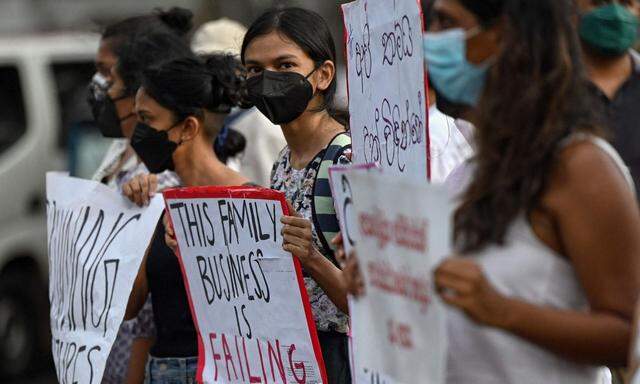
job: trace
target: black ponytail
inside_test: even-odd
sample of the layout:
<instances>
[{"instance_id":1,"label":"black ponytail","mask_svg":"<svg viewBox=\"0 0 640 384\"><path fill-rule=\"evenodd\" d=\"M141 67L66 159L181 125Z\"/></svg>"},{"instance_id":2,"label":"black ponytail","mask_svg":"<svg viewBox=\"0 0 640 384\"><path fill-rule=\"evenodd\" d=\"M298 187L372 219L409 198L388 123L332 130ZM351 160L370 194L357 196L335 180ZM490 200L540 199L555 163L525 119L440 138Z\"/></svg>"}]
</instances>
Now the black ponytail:
<instances>
[{"instance_id":1,"label":"black ponytail","mask_svg":"<svg viewBox=\"0 0 640 384\"><path fill-rule=\"evenodd\" d=\"M106 26L103 31L101 37L104 40L110 40L111 48L117 55L117 50L129 39L138 34L163 33L171 33L184 40L188 44L188 35L193 27L193 13L186 9L178 7L174 7L168 10L157 9L152 13L131 17Z\"/></svg>"},{"instance_id":2,"label":"black ponytail","mask_svg":"<svg viewBox=\"0 0 640 384\"><path fill-rule=\"evenodd\" d=\"M204 112L227 113L235 106L242 106L246 104L243 67L232 55L213 54L201 57L190 56L167 62L160 66L147 69L143 75L142 84L147 94L163 107L173 112L176 122L183 120L189 116L204 118ZM223 161L243 151L246 145L246 140L239 132L232 130L224 130L220 132L207 132L212 136L216 137L216 144L214 148L218 157Z\"/></svg>"}]
</instances>

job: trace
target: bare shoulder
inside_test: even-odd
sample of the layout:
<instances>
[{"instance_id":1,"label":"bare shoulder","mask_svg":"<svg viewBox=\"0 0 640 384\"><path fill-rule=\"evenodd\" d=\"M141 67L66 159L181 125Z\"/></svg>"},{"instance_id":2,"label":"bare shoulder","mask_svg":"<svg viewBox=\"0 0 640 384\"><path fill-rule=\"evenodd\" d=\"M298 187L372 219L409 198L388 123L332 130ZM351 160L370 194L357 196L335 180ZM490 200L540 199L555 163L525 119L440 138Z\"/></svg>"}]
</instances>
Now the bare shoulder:
<instances>
[{"instance_id":1,"label":"bare shoulder","mask_svg":"<svg viewBox=\"0 0 640 384\"><path fill-rule=\"evenodd\" d=\"M552 169L547 190L547 196L550 203L568 200L578 203L586 203L595 201L606 202L613 200L626 203L635 203L635 198L623 172L612 156L599 146L590 140L579 140L568 145L559 151L554 165Z\"/></svg>"}]
</instances>

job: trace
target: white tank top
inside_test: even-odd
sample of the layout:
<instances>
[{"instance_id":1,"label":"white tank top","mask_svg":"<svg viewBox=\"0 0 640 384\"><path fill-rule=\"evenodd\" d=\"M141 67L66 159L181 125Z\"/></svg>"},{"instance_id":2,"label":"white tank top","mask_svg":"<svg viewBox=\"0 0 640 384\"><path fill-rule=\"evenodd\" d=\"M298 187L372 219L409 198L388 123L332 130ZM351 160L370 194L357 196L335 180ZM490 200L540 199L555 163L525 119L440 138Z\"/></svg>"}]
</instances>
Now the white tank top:
<instances>
[{"instance_id":1,"label":"white tank top","mask_svg":"<svg viewBox=\"0 0 640 384\"><path fill-rule=\"evenodd\" d=\"M449 352L446 384L505 384L509 383L526 384L601 384L601 368L573 363L510 333L496 328L479 326L460 311L453 309L448 312ZM564 258L552 250L536 236L525 217L521 215L513 223L507 233L504 246L488 246L471 257L481 265L490 282L501 293L537 305L576 311L588 310L588 302L572 265ZM588 140L610 155L633 189L633 182L628 170L617 153L606 141L591 135L576 134L571 136L562 146L578 140Z\"/></svg>"}]
</instances>

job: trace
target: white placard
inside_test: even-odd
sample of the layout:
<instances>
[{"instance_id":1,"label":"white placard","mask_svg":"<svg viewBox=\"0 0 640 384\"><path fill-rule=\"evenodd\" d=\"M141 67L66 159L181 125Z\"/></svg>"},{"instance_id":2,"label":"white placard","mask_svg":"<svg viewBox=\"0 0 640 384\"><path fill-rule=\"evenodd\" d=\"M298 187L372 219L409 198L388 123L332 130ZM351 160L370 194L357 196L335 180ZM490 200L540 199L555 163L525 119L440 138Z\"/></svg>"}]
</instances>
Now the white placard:
<instances>
[{"instance_id":1,"label":"white placard","mask_svg":"<svg viewBox=\"0 0 640 384\"><path fill-rule=\"evenodd\" d=\"M400 175L421 181L429 178L429 161L428 106L423 59L422 19L420 1L416 0L358 0L342 6L344 17L346 53L347 61L350 122L353 143L354 163L377 163L386 172L395 175Z\"/></svg>"},{"instance_id":2,"label":"white placard","mask_svg":"<svg viewBox=\"0 0 640 384\"><path fill-rule=\"evenodd\" d=\"M323 361L314 323L298 260L282 249L281 218L286 212L285 196L278 192L259 188L235 188L203 187L165 191L164 195L179 245L179 257L194 320L199 336L198 382L211 383L326 383Z\"/></svg>"},{"instance_id":3,"label":"white placard","mask_svg":"<svg viewBox=\"0 0 640 384\"><path fill-rule=\"evenodd\" d=\"M445 188L394 179L374 173L360 173L350 174L358 232L357 250L365 285L365 295L352 302L351 309L353 329L353 349L356 367L367 367L373 372L389 378L388 382L408 384L424 383L433 384L444 383L446 360L446 329L444 304L440 301L433 288L432 271L436 264L449 254L451 208Z\"/></svg>"},{"instance_id":4,"label":"white placard","mask_svg":"<svg viewBox=\"0 0 640 384\"><path fill-rule=\"evenodd\" d=\"M145 252L164 206L160 195L153 199L147 208L138 208L115 191L97 182L74 178L54 173L47 173L47 216L49 263L49 277L50 317L53 356L59 383L83 383L92 384L101 382L107 359L123 318L131 289Z\"/></svg>"}]
</instances>

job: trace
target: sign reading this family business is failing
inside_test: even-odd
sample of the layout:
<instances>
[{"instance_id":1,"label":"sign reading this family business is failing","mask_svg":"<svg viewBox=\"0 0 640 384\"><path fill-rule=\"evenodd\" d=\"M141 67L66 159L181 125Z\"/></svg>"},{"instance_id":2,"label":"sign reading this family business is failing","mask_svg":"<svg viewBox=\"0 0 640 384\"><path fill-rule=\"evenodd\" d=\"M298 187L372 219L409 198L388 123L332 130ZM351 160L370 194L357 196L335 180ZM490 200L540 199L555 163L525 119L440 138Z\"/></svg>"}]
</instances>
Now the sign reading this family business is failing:
<instances>
[{"instance_id":1,"label":"sign reading this family business is failing","mask_svg":"<svg viewBox=\"0 0 640 384\"><path fill-rule=\"evenodd\" d=\"M353 331L353 350L356 367L366 367L377 375L388 378L386 382L408 384L440 384L445 382L444 377L446 361L446 337L445 308L433 290L432 270L449 252L451 210L446 191L442 188L393 179L376 173L357 172L350 174L350 183L354 197L354 212L357 222L357 247L365 288L365 294L351 303Z\"/></svg>"},{"instance_id":2,"label":"sign reading this family business is failing","mask_svg":"<svg viewBox=\"0 0 640 384\"><path fill-rule=\"evenodd\" d=\"M178 243L180 260L194 320L199 336L198 382L215 383L326 383L322 356L311 311L298 260L282 249L281 218L288 211L284 197L280 192L257 188L202 187L164 191L164 195Z\"/></svg>"},{"instance_id":3,"label":"sign reading this family business is failing","mask_svg":"<svg viewBox=\"0 0 640 384\"><path fill-rule=\"evenodd\" d=\"M348 77L350 124L353 139L354 159L356 163L376 163L386 172L410 177L416 180L426 180L429 176L429 158L428 107L423 59L422 17L419 0L357 0L343 6Z\"/></svg>"},{"instance_id":4,"label":"sign reading this family business is failing","mask_svg":"<svg viewBox=\"0 0 640 384\"><path fill-rule=\"evenodd\" d=\"M57 373L58 382L96 384L101 382L107 359L125 313L127 301L145 251L163 209L162 199L158 196L145 208L137 208L120 194L97 182L72 178L61 174L51 173L47 175L47 201L50 315L53 357Z\"/></svg>"}]
</instances>

